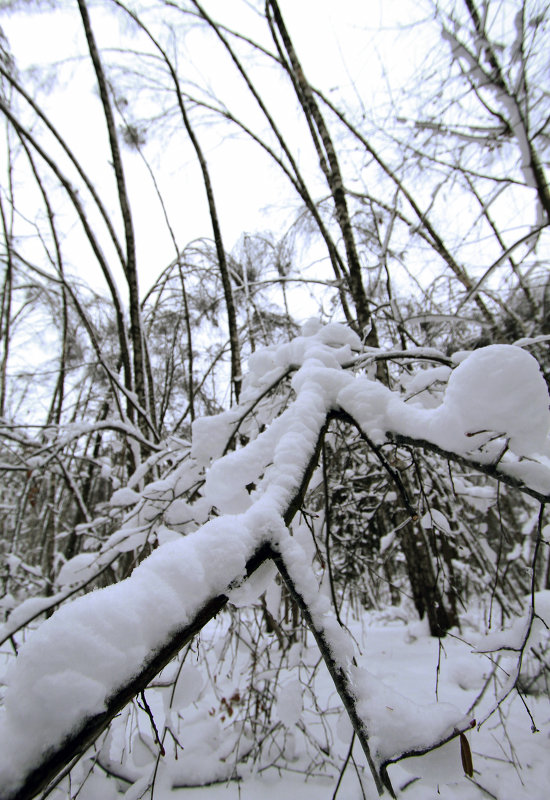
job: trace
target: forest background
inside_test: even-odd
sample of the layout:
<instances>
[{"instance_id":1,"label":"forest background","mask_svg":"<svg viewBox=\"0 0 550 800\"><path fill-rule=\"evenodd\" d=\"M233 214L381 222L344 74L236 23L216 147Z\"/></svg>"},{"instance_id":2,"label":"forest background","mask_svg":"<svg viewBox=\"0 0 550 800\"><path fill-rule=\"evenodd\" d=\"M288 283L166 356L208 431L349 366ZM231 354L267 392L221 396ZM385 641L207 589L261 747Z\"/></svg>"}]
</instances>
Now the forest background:
<instances>
[{"instance_id":1,"label":"forest background","mask_svg":"<svg viewBox=\"0 0 550 800\"><path fill-rule=\"evenodd\" d=\"M122 582L152 553L227 515L243 514L277 482L264 462L234 494L213 478L215 461L247 450L298 404L301 386L292 376L305 366L313 341L325 366L365 377L415 408L434 410L445 404L446 385L470 352L501 344L535 357L547 383L550 295L547 265L550 194L547 179L549 140L548 8L541 2L394 3L374 10L367 4L223 2L52 2L2 2L0 109L4 120L0 214L3 239L0 334L0 507L4 660L10 669L30 631L75 597ZM511 350L491 350L487 370L502 368L508 376L481 398L490 416L466 430L471 446L398 425L381 438L340 402L329 407L310 455L296 443L298 478L280 516L311 557L307 564L341 631L367 618L410 624L418 617L438 643L502 628L514 634L488 646L491 667L467 687L492 704L507 742L514 738L501 709L511 696L547 698L546 608L550 563L544 505L549 495L547 428L539 416L540 386ZM19 770L10 798L56 791L61 799L98 786L137 797L168 787L229 780L269 766L310 775L331 769L336 793L358 740L365 760L354 767L361 790L413 795L414 781L392 786L387 765L459 739L471 797L503 791L478 787L462 719L401 740L394 753L373 744L373 728L394 727L365 700L350 664L336 663L330 637L274 540L245 560L247 573L276 562L279 578L267 570L247 594L230 570L170 644L156 642L125 683L114 670L107 679L109 716L97 724L83 711L60 728L53 757L38 734L21 733L36 748ZM350 750L341 757L312 730L330 725L312 689L318 669L307 664L313 635L352 723ZM180 744L185 714L175 714L177 701L216 718L197 738L217 742L193 769ZM224 607L205 652L193 652L191 636ZM485 377L481 366L470 383L463 379L458 412L463 415ZM154 677L158 696L170 694L175 718L146 700L145 689ZM216 682L231 669L247 679L228 697ZM531 423L541 435L528 453L514 444ZM93 742L69 783L55 782ZM161 770L170 736L177 768ZM291 711L300 704L317 718L309 725ZM512 743L503 760L520 774ZM538 729L528 705L522 724ZM38 669L39 646L26 657ZM334 364L324 351L341 348ZM300 688L289 681L300 670Z\"/></svg>"}]
</instances>

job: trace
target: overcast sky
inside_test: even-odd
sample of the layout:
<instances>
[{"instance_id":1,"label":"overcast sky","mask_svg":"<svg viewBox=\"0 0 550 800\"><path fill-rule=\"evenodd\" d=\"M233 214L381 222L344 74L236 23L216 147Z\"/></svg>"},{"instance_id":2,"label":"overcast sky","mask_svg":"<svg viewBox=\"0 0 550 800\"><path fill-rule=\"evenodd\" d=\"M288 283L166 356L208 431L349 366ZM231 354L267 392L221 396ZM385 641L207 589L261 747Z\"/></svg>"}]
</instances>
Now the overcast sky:
<instances>
[{"instance_id":1,"label":"overcast sky","mask_svg":"<svg viewBox=\"0 0 550 800\"><path fill-rule=\"evenodd\" d=\"M341 103L349 96L356 105L359 99L369 111L388 102L388 84L382 70L389 70L396 86L410 78L423 57L420 42L403 52L395 51L395 26L421 12L403 0L393 3L321 0L281 0L281 8L309 80ZM77 57L85 51L79 15L73 7L68 11L1 13L0 19L20 69L36 66L40 75L45 65L51 65L54 81L49 95L41 100L102 190L115 203L114 188L100 106L95 96L95 82L87 60L80 62ZM271 167L263 154L248 141L213 128L198 127L198 133L208 158L227 250L232 248L243 233L289 226L299 210L299 204L285 178ZM153 133L144 151L155 171L181 247L191 240L212 234L197 161L183 134L160 146ZM138 155L125 150L125 164L137 234L142 285L145 289L174 255L148 173ZM207 85L245 115L256 113L220 47L216 45L211 33L200 30L179 39L179 67L182 77ZM298 142L304 123L290 88L282 74L264 67L253 73L286 135ZM205 5L213 15L273 48L265 20L252 12L242 0L212 0ZM144 47L146 42L135 35L135 31L95 4L89 4L96 37L102 47ZM308 158L312 176L317 171L316 157L306 136L298 151L307 170ZM326 190L317 174L319 197ZM149 97L151 115L156 111Z\"/></svg>"}]
</instances>

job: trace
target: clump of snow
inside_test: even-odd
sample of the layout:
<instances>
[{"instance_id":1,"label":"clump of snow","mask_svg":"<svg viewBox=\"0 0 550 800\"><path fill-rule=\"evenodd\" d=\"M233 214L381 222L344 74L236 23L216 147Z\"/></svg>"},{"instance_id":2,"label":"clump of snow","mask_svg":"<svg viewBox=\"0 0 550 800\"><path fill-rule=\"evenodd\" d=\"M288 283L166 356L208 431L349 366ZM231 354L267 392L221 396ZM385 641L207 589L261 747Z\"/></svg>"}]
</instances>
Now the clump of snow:
<instances>
[{"instance_id":1,"label":"clump of snow","mask_svg":"<svg viewBox=\"0 0 550 800\"><path fill-rule=\"evenodd\" d=\"M472 452L495 436L507 437L509 450L521 457L543 452L546 446L550 425L549 399L547 387L536 360L528 352L512 345L491 345L472 352L460 362L450 376L441 405L434 409L424 409L405 404L395 395L387 403L386 429L417 438L425 438L447 450L462 453Z\"/></svg>"},{"instance_id":2,"label":"clump of snow","mask_svg":"<svg viewBox=\"0 0 550 800\"><path fill-rule=\"evenodd\" d=\"M111 506L116 508L134 505L141 499L141 495L136 492L133 489L126 487L117 490L113 493L109 501Z\"/></svg>"},{"instance_id":3,"label":"clump of snow","mask_svg":"<svg viewBox=\"0 0 550 800\"><path fill-rule=\"evenodd\" d=\"M517 480L521 483L545 494L550 494L550 460L546 457L541 459L542 464L537 461L518 461L507 457L502 461L501 470Z\"/></svg>"},{"instance_id":4,"label":"clump of snow","mask_svg":"<svg viewBox=\"0 0 550 800\"><path fill-rule=\"evenodd\" d=\"M421 756L407 758L400 762L400 766L408 773L417 776L421 776L424 782L439 787L439 784L447 785L458 781L464 774L461 757L459 737L455 737L444 745L433 750Z\"/></svg>"},{"instance_id":5,"label":"clump of snow","mask_svg":"<svg viewBox=\"0 0 550 800\"><path fill-rule=\"evenodd\" d=\"M318 332L318 338L323 344L327 344L332 347L340 347L347 346L352 350L359 352L362 348L362 344L358 335L348 327L336 323L332 323L320 328Z\"/></svg>"},{"instance_id":6,"label":"clump of snow","mask_svg":"<svg viewBox=\"0 0 550 800\"><path fill-rule=\"evenodd\" d=\"M167 494L171 493L173 489L173 483L169 480L158 480L147 485L141 494L144 498L156 500L166 497Z\"/></svg>"},{"instance_id":7,"label":"clump of snow","mask_svg":"<svg viewBox=\"0 0 550 800\"><path fill-rule=\"evenodd\" d=\"M309 319L302 325L301 332L304 337L312 336L318 333L322 329L322 325L319 319L313 317Z\"/></svg>"},{"instance_id":8,"label":"clump of snow","mask_svg":"<svg viewBox=\"0 0 550 800\"><path fill-rule=\"evenodd\" d=\"M383 385L364 377L359 377L355 380L348 381L338 395L338 404L346 411L360 424L362 428L376 444L381 444L386 438L387 431L391 429L390 422L388 418L388 405L394 398L399 404L399 408L408 409L400 398Z\"/></svg>"},{"instance_id":9,"label":"clump of snow","mask_svg":"<svg viewBox=\"0 0 550 800\"><path fill-rule=\"evenodd\" d=\"M463 715L456 706L449 703L433 703L420 705L398 693L363 667L357 667L352 670L354 687L357 697L357 708L370 733L369 740L374 755L379 763L398 757L403 754L428 748L451 735L461 726L468 727Z\"/></svg>"},{"instance_id":10,"label":"clump of snow","mask_svg":"<svg viewBox=\"0 0 550 800\"><path fill-rule=\"evenodd\" d=\"M92 576L97 570L97 553L84 553L79 554L66 562L62 567L57 578L57 584L60 586L65 586L82 583Z\"/></svg>"},{"instance_id":11,"label":"clump of snow","mask_svg":"<svg viewBox=\"0 0 550 800\"><path fill-rule=\"evenodd\" d=\"M149 529L148 525L136 526L130 520L117 531L110 536L105 543L104 550L113 550L119 552L129 552L144 546L149 536Z\"/></svg>"},{"instance_id":12,"label":"clump of snow","mask_svg":"<svg viewBox=\"0 0 550 800\"><path fill-rule=\"evenodd\" d=\"M181 534L169 528L164 525L160 525L156 532L157 542L159 546L161 546L169 542L177 541L181 538Z\"/></svg>"},{"instance_id":13,"label":"clump of snow","mask_svg":"<svg viewBox=\"0 0 550 800\"><path fill-rule=\"evenodd\" d=\"M443 365L438 367L420 370L411 377L406 380L405 388L409 397L422 392L427 388L439 382L447 382L451 372L451 368Z\"/></svg>"},{"instance_id":14,"label":"clump of snow","mask_svg":"<svg viewBox=\"0 0 550 800\"><path fill-rule=\"evenodd\" d=\"M200 466L206 466L213 460L221 456L233 433L235 426L238 421L238 416L235 411L231 410L215 416L198 418L192 424L192 443L191 454Z\"/></svg>"},{"instance_id":15,"label":"clump of snow","mask_svg":"<svg viewBox=\"0 0 550 800\"><path fill-rule=\"evenodd\" d=\"M276 349L272 346L259 349L250 355L248 362L248 374L246 378L247 382L257 385L268 375L273 375L275 370L279 372L275 357Z\"/></svg>"},{"instance_id":16,"label":"clump of snow","mask_svg":"<svg viewBox=\"0 0 550 800\"><path fill-rule=\"evenodd\" d=\"M180 525L190 522L194 517L193 510L186 500L182 498L177 498L171 502L171 503L164 513L164 518L167 525Z\"/></svg>"},{"instance_id":17,"label":"clump of snow","mask_svg":"<svg viewBox=\"0 0 550 800\"><path fill-rule=\"evenodd\" d=\"M444 533L452 536L453 534L448 521L444 514L437 509L432 508L424 514L420 521L423 528L428 530L435 528Z\"/></svg>"},{"instance_id":18,"label":"clump of snow","mask_svg":"<svg viewBox=\"0 0 550 800\"><path fill-rule=\"evenodd\" d=\"M444 405L447 415L453 415L465 435L485 430L505 433L509 438L509 448L519 456L539 452L550 430L549 400L547 387L536 360L526 350L510 345L491 345L475 351L456 368L449 378L445 394Z\"/></svg>"},{"instance_id":19,"label":"clump of snow","mask_svg":"<svg viewBox=\"0 0 550 800\"><path fill-rule=\"evenodd\" d=\"M456 494L466 499L467 502L475 508L485 513L497 500L497 494L496 489L492 486L476 486L470 483L465 479L457 475L453 476L453 487Z\"/></svg>"},{"instance_id":20,"label":"clump of snow","mask_svg":"<svg viewBox=\"0 0 550 800\"><path fill-rule=\"evenodd\" d=\"M273 584L277 571L272 561L267 561L259 567L252 576L251 576L240 585L232 588L228 596L231 603L237 608L242 607L252 606L265 591L266 593Z\"/></svg>"}]
</instances>

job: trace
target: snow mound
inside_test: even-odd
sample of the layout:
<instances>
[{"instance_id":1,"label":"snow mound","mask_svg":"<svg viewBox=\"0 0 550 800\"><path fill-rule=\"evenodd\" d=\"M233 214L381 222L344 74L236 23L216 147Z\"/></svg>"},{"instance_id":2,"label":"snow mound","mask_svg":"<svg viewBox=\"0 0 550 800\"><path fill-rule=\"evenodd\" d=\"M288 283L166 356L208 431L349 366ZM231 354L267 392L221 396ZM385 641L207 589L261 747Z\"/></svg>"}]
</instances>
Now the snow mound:
<instances>
[{"instance_id":1,"label":"snow mound","mask_svg":"<svg viewBox=\"0 0 550 800\"><path fill-rule=\"evenodd\" d=\"M424 438L446 450L464 455L485 446L492 439L504 437L508 440L508 449L518 457L544 453L547 448L547 439L550 428L550 418L548 390L536 359L527 352L513 345L491 345L472 352L462 359L449 378L441 405L433 409L428 409L406 403L392 392L385 399L382 386L376 385L382 404L382 419L385 429L417 439ZM365 424L373 428L371 411ZM522 474L527 484L532 482Z\"/></svg>"},{"instance_id":2,"label":"snow mound","mask_svg":"<svg viewBox=\"0 0 550 800\"><path fill-rule=\"evenodd\" d=\"M491 345L472 352L452 373L447 384L444 401L445 410L454 416L463 433L467 436L485 430L508 434L509 438L509 448L518 455L526 455L540 451L550 429L549 397L547 388L536 359L523 349L510 345Z\"/></svg>"}]
</instances>

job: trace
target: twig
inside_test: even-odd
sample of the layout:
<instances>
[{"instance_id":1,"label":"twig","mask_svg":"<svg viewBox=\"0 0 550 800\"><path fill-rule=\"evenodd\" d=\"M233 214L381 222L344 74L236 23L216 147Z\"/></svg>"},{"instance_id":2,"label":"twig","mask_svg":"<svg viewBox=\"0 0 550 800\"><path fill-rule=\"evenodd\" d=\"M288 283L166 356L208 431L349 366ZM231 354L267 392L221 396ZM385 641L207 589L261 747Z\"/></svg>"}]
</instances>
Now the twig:
<instances>
[{"instance_id":1,"label":"twig","mask_svg":"<svg viewBox=\"0 0 550 800\"><path fill-rule=\"evenodd\" d=\"M145 689L140 692L141 701L142 699L143 706L140 706L147 714L149 718L161 755L165 757L165 750L160 738L156 725L153 714L147 701L145 695Z\"/></svg>"},{"instance_id":2,"label":"twig","mask_svg":"<svg viewBox=\"0 0 550 800\"><path fill-rule=\"evenodd\" d=\"M344 775L347 768L349 762L352 756L352 752L356 735L354 730L353 732L348 751L339 774L338 780L333 794L332 796L332 800L336 800L337 795Z\"/></svg>"}]
</instances>

